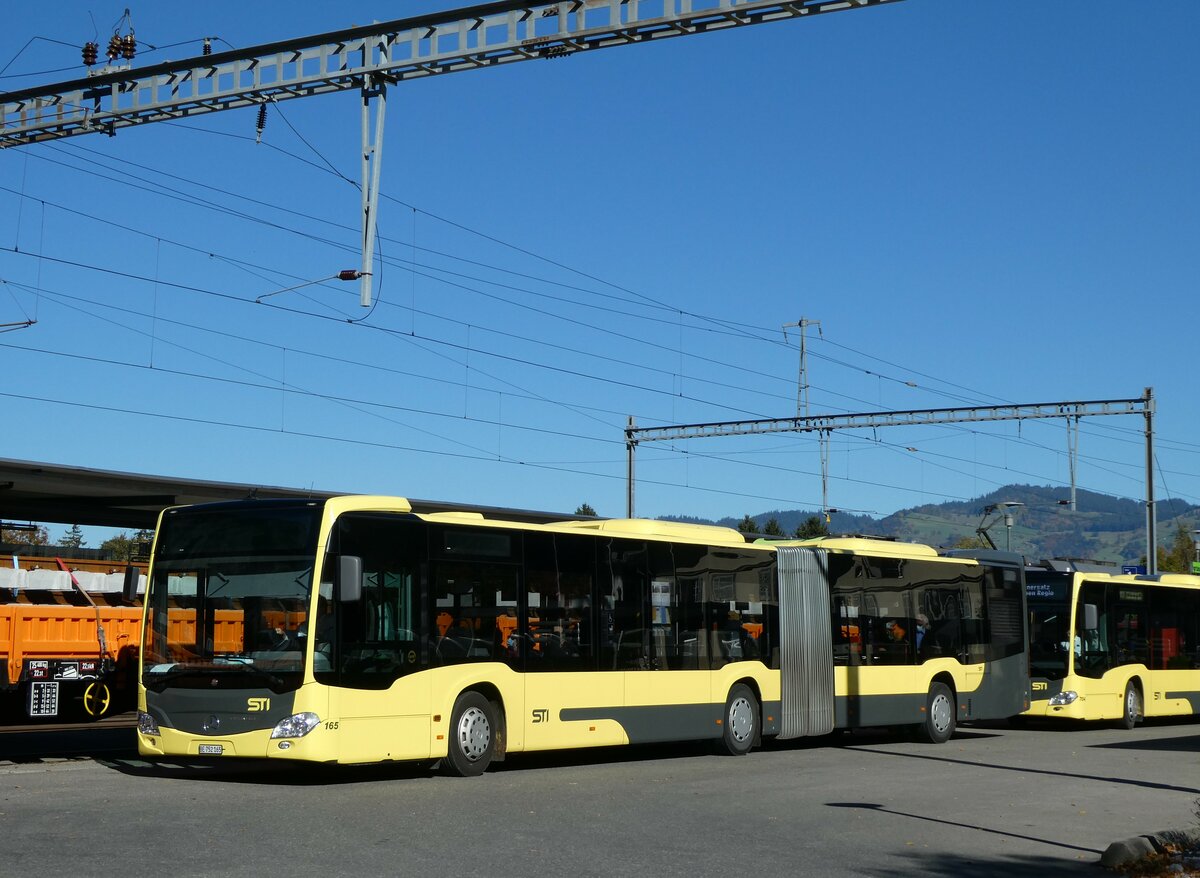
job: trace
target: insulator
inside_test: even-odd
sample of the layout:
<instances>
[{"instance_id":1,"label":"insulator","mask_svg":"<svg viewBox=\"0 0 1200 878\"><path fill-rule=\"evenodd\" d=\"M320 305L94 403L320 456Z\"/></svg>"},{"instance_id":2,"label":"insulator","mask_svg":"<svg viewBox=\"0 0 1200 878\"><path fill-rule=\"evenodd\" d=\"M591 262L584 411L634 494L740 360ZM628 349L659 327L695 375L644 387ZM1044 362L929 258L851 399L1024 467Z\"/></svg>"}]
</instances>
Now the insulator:
<instances>
[{"instance_id":1,"label":"insulator","mask_svg":"<svg viewBox=\"0 0 1200 878\"><path fill-rule=\"evenodd\" d=\"M120 56L122 49L122 38L118 35L114 33L110 39L106 50L106 54L110 62L114 61Z\"/></svg>"},{"instance_id":2,"label":"insulator","mask_svg":"<svg viewBox=\"0 0 1200 878\"><path fill-rule=\"evenodd\" d=\"M359 271L351 269L352 270L343 270L339 271L337 278L342 281L352 281L357 280L362 276Z\"/></svg>"},{"instance_id":3,"label":"insulator","mask_svg":"<svg viewBox=\"0 0 1200 878\"><path fill-rule=\"evenodd\" d=\"M121 53L123 58L127 60L132 60L136 53L136 40L132 32L121 39Z\"/></svg>"},{"instance_id":4,"label":"insulator","mask_svg":"<svg viewBox=\"0 0 1200 878\"><path fill-rule=\"evenodd\" d=\"M211 38L207 37L203 39L202 55L207 56L212 54Z\"/></svg>"},{"instance_id":5,"label":"insulator","mask_svg":"<svg viewBox=\"0 0 1200 878\"><path fill-rule=\"evenodd\" d=\"M91 66L97 63L99 46L96 42L89 41L84 44L82 48L82 60L85 65Z\"/></svg>"}]
</instances>

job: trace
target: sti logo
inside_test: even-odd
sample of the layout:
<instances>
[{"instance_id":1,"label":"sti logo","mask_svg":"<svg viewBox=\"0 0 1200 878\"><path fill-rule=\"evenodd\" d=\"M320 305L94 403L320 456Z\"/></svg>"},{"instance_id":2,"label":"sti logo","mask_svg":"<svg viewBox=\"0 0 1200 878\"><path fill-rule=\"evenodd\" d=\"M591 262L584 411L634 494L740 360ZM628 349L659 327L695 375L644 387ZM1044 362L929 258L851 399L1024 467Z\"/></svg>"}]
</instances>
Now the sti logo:
<instances>
[{"instance_id":1,"label":"sti logo","mask_svg":"<svg viewBox=\"0 0 1200 878\"><path fill-rule=\"evenodd\" d=\"M265 697L252 697L247 699L248 712L260 712L267 711L270 706L270 699Z\"/></svg>"},{"instance_id":2,"label":"sti logo","mask_svg":"<svg viewBox=\"0 0 1200 878\"><path fill-rule=\"evenodd\" d=\"M538 724L548 722L549 718L548 710L543 708L544 709L535 709L532 711L533 723Z\"/></svg>"},{"instance_id":3,"label":"sti logo","mask_svg":"<svg viewBox=\"0 0 1200 878\"><path fill-rule=\"evenodd\" d=\"M1048 686L1047 682L1032 682L1032 691L1042 691L1047 690Z\"/></svg>"}]
</instances>

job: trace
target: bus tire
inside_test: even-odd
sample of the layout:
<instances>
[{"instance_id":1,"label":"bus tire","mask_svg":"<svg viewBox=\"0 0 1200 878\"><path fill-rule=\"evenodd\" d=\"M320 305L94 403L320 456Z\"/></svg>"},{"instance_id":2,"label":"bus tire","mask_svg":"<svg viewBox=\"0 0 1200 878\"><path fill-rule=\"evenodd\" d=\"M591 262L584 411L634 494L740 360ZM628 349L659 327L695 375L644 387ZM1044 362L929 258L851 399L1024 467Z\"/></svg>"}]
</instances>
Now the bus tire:
<instances>
[{"instance_id":1,"label":"bus tire","mask_svg":"<svg viewBox=\"0 0 1200 878\"><path fill-rule=\"evenodd\" d=\"M953 694L949 687L940 682L932 682L927 696L925 720L917 726L918 736L927 743L943 744L952 737L956 726L956 712Z\"/></svg>"},{"instance_id":2,"label":"bus tire","mask_svg":"<svg viewBox=\"0 0 1200 878\"><path fill-rule=\"evenodd\" d=\"M723 716L721 745L724 752L730 755L739 756L746 755L752 749L759 730L759 703L754 693L746 684L739 683L731 687L726 703Z\"/></svg>"},{"instance_id":3,"label":"bus tire","mask_svg":"<svg viewBox=\"0 0 1200 878\"><path fill-rule=\"evenodd\" d=\"M479 692L468 691L461 694L456 701L451 716L447 758L442 761L442 768L449 775L458 777L479 776L486 770L494 755L498 730L495 706Z\"/></svg>"},{"instance_id":4,"label":"bus tire","mask_svg":"<svg viewBox=\"0 0 1200 878\"><path fill-rule=\"evenodd\" d=\"M1135 681L1131 679L1126 685L1123 698L1123 713L1118 725L1125 730L1132 730L1143 716L1143 710L1141 689Z\"/></svg>"}]
</instances>

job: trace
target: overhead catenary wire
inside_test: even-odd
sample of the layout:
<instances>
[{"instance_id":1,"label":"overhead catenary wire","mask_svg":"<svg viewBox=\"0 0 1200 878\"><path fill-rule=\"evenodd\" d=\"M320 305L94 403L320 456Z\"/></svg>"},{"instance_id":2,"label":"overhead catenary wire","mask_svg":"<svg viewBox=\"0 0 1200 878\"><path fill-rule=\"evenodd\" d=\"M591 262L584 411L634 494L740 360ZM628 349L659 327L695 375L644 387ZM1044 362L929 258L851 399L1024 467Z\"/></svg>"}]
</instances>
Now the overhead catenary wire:
<instances>
[{"instance_id":1,"label":"overhead catenary wire","mask_svg":"<svg viewBox=\"0 0 1200 878\"><path fill-rule=\"evenodd\" d=\"M864 369L860 371L864 371L870 374L877 375L878 377L885 378L891 381L895 381L896 383L905 384L911 386L915 384L909 380L896 378L893 376L887 376L880 373L875 372L868 370ZM965 399L971 399L967 397L963 397L943 392L938 392L942 395L962 401ZM334 173L341 177L345 179L343 175L336 171L336 169L331 166L328 172ZM876 357L871 358L876 359L881 362L888 363L895 366L898 364L891 363L891 361L884 360ZM440 220L441 218L434 214L430 213L426 211L421 211L425 214ZM847 347L849 346L839 344L834 342L837 346L844 348L848 350L855 350L852 348ZM857 367L853 367L852 365L838 362L839 365L844 365L850 368L855 368L857 371ZM993 395L988 394L987 396L994 399L998 399L1000 398ZM413 207L405 202L400 202L410 206L414 210L419 210L419 208ZM457 226L461 226L461 224L453 223L453 221L449 221ZM478 233L485 237L490 237L483 233ZM664 305L664 309L670 307ZM858 400L865 403L866 401L862 400ZM941 379L933 379L936 380L941 381ZM157 173L164 173L160 172L154 171ZM926 376L931 378L934 376ZM968 390L970 388L962 388ZM872 355L867 355L863 354L866 356L870 356ZM899 368L904 368L902 367L896 366ZM962 385L955 385L960 387ZM470 230L470 231L474 232L474 230ZM1046 425L1040 425L1043 427ZM233 194L232 192L228 194ZM857 353L862 353L861 351ZM923 372L919 374L924 374Z\"/></svg>"},{"instance_id":2,"label":"overhead catenary wire","mask_svg":"<svg viewBox=\"0 0 1200 878\"><path fill-rule=\"evenodd\" d=\"M837 364L842 365L848 368L855 368L852 364L842 363ZM862 370L868 372L868 374L879 374L868 370ZM892 378L889 376L883 376L888 378L890 380L898 380Z\"/></svg>"},{"instance_id":3,"label":"overhead catenary wire","mask_svg":"<svg viewBox=\"0 0 1200 878\"><path fill-rule=\"evenodd\" d=\"M150 278L139 278L142 279L146 279L146 281L149 281ZM929 492L925 492L923 493L927 493Z\"/></svg>"}]
</instances>

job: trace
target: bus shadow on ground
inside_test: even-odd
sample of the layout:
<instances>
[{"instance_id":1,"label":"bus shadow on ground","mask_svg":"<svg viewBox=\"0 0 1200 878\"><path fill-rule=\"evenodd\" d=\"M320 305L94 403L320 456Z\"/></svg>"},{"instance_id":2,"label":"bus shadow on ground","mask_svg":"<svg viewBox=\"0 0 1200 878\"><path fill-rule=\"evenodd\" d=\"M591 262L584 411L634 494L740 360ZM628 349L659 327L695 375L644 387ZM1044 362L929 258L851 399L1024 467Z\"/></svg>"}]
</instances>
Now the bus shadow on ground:
<instances>
[{"instance_id":1,"label":"bus shadow on ground","mask_svg":"<svg viewBox=\"0 0 1200 878\"><path fill-rule=\"evenodd\" d=\"M923 747L938 747L920 740L915 731L906 729L867 728L838 732L819 738L807 738L779 741L777 745L787 747L803 741L815 742L820 746L841 746L848 747L890 744L917 744ZM952 740L956 741L977 740L999 737L997 733L980 728L959 726L955 731Z\"/></svg>"},{"instance_id":2,"label":"bus shadow on ground","mask_svg":"<svg viewBox=\"0 0 1200 878\"><path fill-rule=\"evenodd\" d=\"M198 782L215 782L271 786L326 786L371 783L404 779L414 780L434 776L425 763L387 763L358 766L331 766L302 763L244 759L208 762L196 762L181 760L146 760L138 758L107 758L95 760L102 766L130 777Z\"/></svg>"},{"instance_id":3,"label":"bus shadow on ground","mask_svg":"<svg viewBox=\"0 0 1200 878\"><path fill-rule=\"evenodd\" d=\"M1115 721L1110 720L1092 721L1036 717L1017 717L1006 721L972 724L972 728L1007 728L1016 732L1026 731L1040 733L1068 733L1113 731L1122 734L1130 734ZM1200 723L1200 716L1173 716L1171 717L1157 717L1141 720L1138 725L1138 730L1163 729L1175 728Z\"/></svg>"},{"instance_id":4,"label":"bus shadow on ground","mask_svg":"<svg viewBox=\"0 0 1200 878\"><path fill-rule=\"evenodd\" d=\"M989 859L947 854L913 852L900 855L911 863L905 864L890 860L887 868L890 875L934 876L984 878L1010 878L1023 875L1054 876L1085 876L1112 875L1098 866L1099 855L1080 856L1078 860L1054 859L1033 855L1009 855Z\"/></svg>"},{"instance_id":5,"label":"bus shadow on ground","mask_svg":"<svg viewBox=\"0 0 1200 878\"><path fill-rule=\"evenodd\" d=\"M102 766L129 776L202 782L214 782L293 786L339 785L442 778L453 782L437 769L436 760L355 765L316 765L300 762L243 759L205 762L179 759L148 760L136 758L97 758ZM709 742L685 742L515 754L502 762L493 762L487 773L495 774L615 764L635 764L643 762L702 757L713 753L712 746Z\"/></svg>"},{"instance_id":6,"label":"bus shadow on ground","mask_svg":"<svg viewBox=\"0 0 1200 878\"><path fill-rule=\"evenodd\" d=\"M1143 750L1165 752L1184 752L1193 753L1200 752L1200 733L1178 737L1156 738L1141 738L1130 740L1088 745L1089 748L1100 749L1131 750Z\"/></svg>"}]
</instances>

